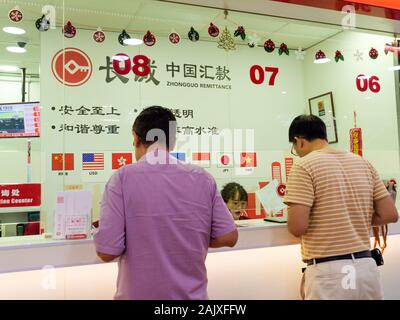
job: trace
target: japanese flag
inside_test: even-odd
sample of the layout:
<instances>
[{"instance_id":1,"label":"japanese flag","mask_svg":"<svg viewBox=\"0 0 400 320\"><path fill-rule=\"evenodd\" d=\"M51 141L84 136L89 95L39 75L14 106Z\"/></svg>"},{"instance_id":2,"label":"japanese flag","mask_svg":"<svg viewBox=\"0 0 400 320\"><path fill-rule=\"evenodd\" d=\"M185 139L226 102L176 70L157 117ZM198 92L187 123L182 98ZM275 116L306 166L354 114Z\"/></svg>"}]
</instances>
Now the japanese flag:
<instances>
[{"instance_id":1,"label":"japanese flag","mask_svg":"<svg viewBox=\"0 0 400 320\"><path fill-rule=\"evenodd\" d=\"M217 167L222 168L232 168L234 163L233 153L219 153L217 157Z\"/></svg>"}]
</instances>

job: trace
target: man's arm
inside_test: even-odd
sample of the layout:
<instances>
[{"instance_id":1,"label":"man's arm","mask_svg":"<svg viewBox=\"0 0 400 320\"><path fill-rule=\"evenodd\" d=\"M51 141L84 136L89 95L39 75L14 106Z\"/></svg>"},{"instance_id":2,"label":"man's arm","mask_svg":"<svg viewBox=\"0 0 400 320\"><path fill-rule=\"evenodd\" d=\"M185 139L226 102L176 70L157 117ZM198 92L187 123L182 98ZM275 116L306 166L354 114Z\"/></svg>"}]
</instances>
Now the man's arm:
<instances>
[{"instance_id":1,"label":"man's arm","mask_svg":"<svg viewBox=\"0 0 400 320\"><path fill-rule=\"evenodd\" d=\"M288 213L288 231L296 237L300 237L306 233L308 227L309 221L310 210L311 208L307 206L299 204L289 204Z\"/></svg>"},{"instance_id":2,"label":"man's arm","mask_svg":"<svg viewBox=\"0 0 400 320\"><path fill-rule=\"evenodd\" d=\"M109 180L105 188L103 195L101 207L101 212L98 231L94 235L94 241L96 248L96 252L100 259L105 262L109 262L120 256L125 250L125 227L124 206L122 192L122 187L118 170Z\"/></svg>"},{"instance_id":3,"label":"man's arm","mask_svg":"<svg viewBox=\"0 0 400 320\"><path fill-rule=\"evenodd\" d=\"M211 248L230 247L234 247L237 242L238 238L238 232L239 231L235 230L229 233L218 237L213 239L211 239L209 247Z\"/></svg>"},{"instance_id":4,"label":"man's arm","mask_svg":"<svg viewBox=\"0 0 400 320\"><path fill-rule=\"evenodd\" d=\"M311 176L306 169L296 163L292 168L288 181L286 189L286 193L284 199L284 203L288 205L288 231L296 237L300 237L306 233L309 223L310 212L314 202L314 191L313 182Z\"/></svg>"},{"instance_id":5,"label":"man's arm","mask_svg":"<svg viewBox=\"0 0 400 320\"><path fill-rule=\"evenodd\" d=\"M220 192L218 190L214 179L210 175L209 179L210 185L210 191L212 210L211 230L209 247L213 248L228 247L233 247L237 243L238 239L238 232L232 216L221 196Z\"/></svg>"},{"instance_id":6,"label":"man's arm","mask_svg":"<svg viewBox=\"0 0 400 320\"><path fill-rule=\"evenodd\" d=\"M377 226L384 225L390 223L395 223L397 222L399 217L397 209L392 198L393 197L389 195L381 199L374 201L374 208L375 212L372 218L372 224L373 226Z\"/></svg>"}]
</instances>

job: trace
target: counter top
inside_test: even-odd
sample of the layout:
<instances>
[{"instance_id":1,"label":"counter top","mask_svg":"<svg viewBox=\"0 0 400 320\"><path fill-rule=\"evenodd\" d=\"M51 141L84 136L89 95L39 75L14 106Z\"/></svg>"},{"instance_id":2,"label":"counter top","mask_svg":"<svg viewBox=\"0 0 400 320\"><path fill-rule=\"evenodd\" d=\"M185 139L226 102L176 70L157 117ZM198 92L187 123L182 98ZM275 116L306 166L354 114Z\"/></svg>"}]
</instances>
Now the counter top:
<instances>
[{"instance_id":1,"label":"counter top","mask_svg":"<svg viewBox=\"0 0 400 320\"><path fill-rule=\"evenodd\" d=\"M42 236L32 236L0 238L0 273L34 270L36 270L51 266L56 267L66 267L102 263L95 253L93 239L75 240L55 240L46 238ZM262 220L242 220L237 222L239 233L239 239L237 245L233 248L208 249L210 253L226 251L239 250L294 244L300 241L288 233L286 224L270 222L266 222Z\"/></svg>"},{"instance_id":2,"label":"counter top","mask_svg":"<svg viewBox=\"0 0 400 320\"><path fill-rule=\"evenodd\" d=\"M55 240L46 238L43 236L26 236L18 237L0 238L0 273L35 270L41 269L45 267L67 267L103 263L96 255L93 239L75 240ZM287 229L287 224L283 223L267 222L260 220L241 220L236 222L239 233L239 238L238 242L234 248L228 248L208 249L211 254L220 252L261 248L298 244L300 241L289 233ZM394 234L400 234L400 223L389 226L389 235Z\"/></svg>"}]
</instances>

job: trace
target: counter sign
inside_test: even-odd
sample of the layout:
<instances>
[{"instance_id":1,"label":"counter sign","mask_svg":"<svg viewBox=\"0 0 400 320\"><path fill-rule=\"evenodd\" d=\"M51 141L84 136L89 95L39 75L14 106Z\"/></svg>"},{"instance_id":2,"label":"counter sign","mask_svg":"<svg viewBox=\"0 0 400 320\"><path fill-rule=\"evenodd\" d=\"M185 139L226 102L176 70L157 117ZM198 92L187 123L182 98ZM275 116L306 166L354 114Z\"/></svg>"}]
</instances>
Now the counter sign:
<instances>
[{"instance_id":1,"label":"counter sign","mask_svg":"<svg viewBox=\"0 0 400 320\"><path fill-rule=\"evenodd\" d=\"M41 202L41 184L8 184L6 185L0 185L0 208L11 207L40 206Z\"/></svg>"}]
</instances>

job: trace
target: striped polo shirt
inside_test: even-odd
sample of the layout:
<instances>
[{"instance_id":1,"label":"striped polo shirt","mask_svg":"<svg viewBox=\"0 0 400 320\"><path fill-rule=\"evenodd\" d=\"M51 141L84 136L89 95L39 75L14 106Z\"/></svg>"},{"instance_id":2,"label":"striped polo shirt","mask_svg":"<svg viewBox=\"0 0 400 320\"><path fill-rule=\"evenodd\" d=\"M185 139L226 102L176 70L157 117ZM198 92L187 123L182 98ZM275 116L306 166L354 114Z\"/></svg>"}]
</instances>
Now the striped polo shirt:
<instances>
[{"instance_id":1,"label":"striped polo shirt","mask_svg":"<svg viewBox=\"0 0 400 320\"><path fill-rule=\"evenodd\" d=\"M372 218L374 211L374 200L378 200L389 195L377 172L368 161L354 154L337 150L328 147L313 152L302 158L294 164L288 180L284 202L288 204L301 204L311 208L307 232L301 238L301 251L303 260L346 254L370 249L370 234Z\"/></svg>"}]
</instances>

